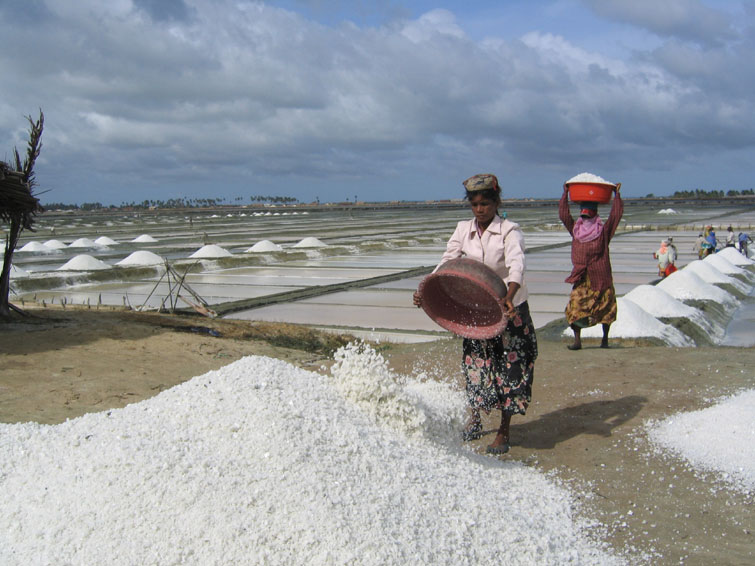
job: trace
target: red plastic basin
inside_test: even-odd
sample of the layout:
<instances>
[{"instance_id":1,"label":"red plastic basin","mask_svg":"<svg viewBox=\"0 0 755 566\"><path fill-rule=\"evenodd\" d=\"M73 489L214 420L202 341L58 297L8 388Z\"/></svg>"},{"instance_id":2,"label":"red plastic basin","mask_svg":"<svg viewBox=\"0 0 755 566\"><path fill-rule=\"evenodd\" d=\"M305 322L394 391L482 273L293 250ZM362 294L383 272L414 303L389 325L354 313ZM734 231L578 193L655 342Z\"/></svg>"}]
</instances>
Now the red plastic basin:
<instances>
[{"instance_id":1,"label":"red plastic basin","mask_svg":"<svg viewBox=\"0 0 755 566\"><path fill-rule=\"evenodd\" d=\"M506 285L496 272L480 262L466 258L458 258L447 262L440 266L437 271L425 277L418 286L418 292L421 297L423 310L433 320L442 327L462 337L477 339L488 339L500 335L506 327L508 320L503 299L506 294Z\"/></svg>"},{"instance_id":2,"label":"red plastic basin","mask_svg":"<svg viewBox=\"0 0 755 566\"><path fill-rule=\"evenodd\" d=\"M570 200L573 202L594 202L602 204L606 204L610 202L613 191L615 186L611 184L593 183L573 183L568 185Z\"/></svg>"}]
</instances>

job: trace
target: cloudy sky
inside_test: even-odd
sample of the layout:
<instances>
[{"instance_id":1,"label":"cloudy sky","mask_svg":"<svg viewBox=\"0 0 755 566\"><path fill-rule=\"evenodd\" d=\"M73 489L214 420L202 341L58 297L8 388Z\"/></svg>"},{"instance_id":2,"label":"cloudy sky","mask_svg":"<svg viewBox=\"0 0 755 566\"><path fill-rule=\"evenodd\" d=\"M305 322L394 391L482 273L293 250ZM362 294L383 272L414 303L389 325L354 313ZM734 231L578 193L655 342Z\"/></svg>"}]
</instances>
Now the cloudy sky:
<instances>
[{"instance_id":1,"label":"cloudy sky","mask_svg":"<svg viewBox=\"0 0 755 566\"><path fill-rule=\"evenodd\" d=\"M246 203L252 195L291 196L303 202L411 200L460 198L463 179L477 172L496 172L507 197L555 197L566 179L585 170L622 183L626 196L665 195L680 189L751 189L755 159L755 3L751 0L481 0L477 1L307 0L1 0L0 5L0 159L9 160L14 146L24 150L30 115L46 114L42 154L36 170L42 202L117 204L148 199L217 198Z\"/></svg>"}]
</instances>

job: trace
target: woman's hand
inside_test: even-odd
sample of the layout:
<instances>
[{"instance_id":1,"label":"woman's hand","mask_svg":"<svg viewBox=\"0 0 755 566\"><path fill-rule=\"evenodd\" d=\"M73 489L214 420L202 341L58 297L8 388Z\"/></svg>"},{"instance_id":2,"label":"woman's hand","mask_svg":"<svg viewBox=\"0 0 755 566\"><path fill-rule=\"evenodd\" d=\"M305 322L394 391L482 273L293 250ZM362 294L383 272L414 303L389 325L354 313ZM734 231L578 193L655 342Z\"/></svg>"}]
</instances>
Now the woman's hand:
<instances>
[{"instance_id":1,"label":"woman's hand","mask_svg":"<svg viewBox=\"0 0 755 566\"><path fill-rule=\"evenodd\" d=\"M413 295L413 304L418 307L422 307L422 299L420 294L416 291L415 291Z\"/></svg>"}]
</instances>

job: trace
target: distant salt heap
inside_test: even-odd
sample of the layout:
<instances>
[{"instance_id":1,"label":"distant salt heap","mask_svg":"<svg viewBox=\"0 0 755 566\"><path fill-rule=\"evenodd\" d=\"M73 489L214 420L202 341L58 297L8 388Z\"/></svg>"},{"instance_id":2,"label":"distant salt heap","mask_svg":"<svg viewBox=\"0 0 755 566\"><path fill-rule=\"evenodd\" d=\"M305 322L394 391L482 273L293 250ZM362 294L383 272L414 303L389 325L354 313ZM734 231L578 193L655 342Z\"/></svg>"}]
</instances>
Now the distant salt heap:
<instances>
[{"instance_id":1,"label":"distant salt heap","mask_svg":"<svg viewBox=\"0 0 755 566\"><path fill-rule=\"evenodd\" d=\"M46 253L52 253L57 251L49 247L44 244L34 241L30 241L22 247L16 251L23 252Z\"/></svg>"},{"instance_id":2,"label":"distant salt heap","mask_svg":"<svg viewBox=\"0 0 755 566\"><path fill-rule=\"evenodd\" d=\"M116 263L116 265L123 266L146 266L163 264L164 262L162 258L156 254L152 252L144 250L134 252L122 260Z\"/></svg>"},{"instance_id":3,"label":"distant salt heap","mask_svg":"<svg viewBox=\"0 0 755 566\"><path fill-rule=\"evenodd\" d=\"M664 215L671 215L678 214L678 212L671 208L669 208L665 209L659 210L657 214Z\"/></svg>"},{"instance_id":4,"label":"distant salt heap","mask_svg":"<svg viewBox=\"0 0 755 566\"><path fill-rule=\"evenodd\" d=\"M327 247L327 245L318 239L314 237L308 237L303 239L292 247L297 248L310 248Z\"/></svg>"},{"instance_id":5,"label":"distant salt heap","mask_svg":"<svg viewBox=\"0 0 755 566\"><path fill-rule=\"evenodd\" d=\"M92 248L97 247L97 244L89 238L79 238L71 243L68 247L73 248Z\"/></svg>"},{"instance_id":6,"label":"distant salt heap","mask_svg":"<svg viewBox=\"0 0 755 566\"><path fill-rule=\"evenodd\" d=\"M45 246L52 249L62 249L67 247L67 245L61 241L56 239L52 239L45 242L44 243Z\"/></svg>"},{"instance_id":7,"label":"distant salt heap","mask_svg":"<svg viewBox=\"0 0 755 566\"><path fill-rule=\"evenodd\" d=\"M117 245L117 242L110 238L106 236L102 236L94 240L95 244L101 245L104 246Z\"/></svg>"},{"instance_id":8,"label":"distant salt heap","mask_svg":"<svg viewBox=\"0 0 755 566\"><path fill-rule=\"evenodd\" d=\"M132 243L153 243L159 241L147 234L143 234L132 240Z\"/></svg>"},{"instance_id":9,"label":"distant salt heap","mask_svg":"<svg viewBox=\"0 0 755 566\"><path fill-rule=\"evenodd\" d=\"M65 271L88 271L109 269L111 267L104 262L86 254L82 254L74 257L62 266L58 268L58 270Z\"/></svg>"},{"instance_id":10,"label":"distant salt heap","mask_svg":"<svg viewBox=\"0 0 755 566\"><path fill-rule=\"evenodd\" d=\"M273 252L282 251L283 248L280 245L276 244L269 240L263 240L256 243L251 247L244 251L247 252Z\"/></svg>"},{"instance_id":11,"label":"distant salt heap","mask_svg":"<svg viewBox=\"0 0 755 566\"><path fill-rule=\"evenodd\" d=\"M216 258L229 257L233 255L223 248L217 245L212 244L210 245L206 245L201 248L189 256L191 258Z\"/></svg>"}]
</instances>

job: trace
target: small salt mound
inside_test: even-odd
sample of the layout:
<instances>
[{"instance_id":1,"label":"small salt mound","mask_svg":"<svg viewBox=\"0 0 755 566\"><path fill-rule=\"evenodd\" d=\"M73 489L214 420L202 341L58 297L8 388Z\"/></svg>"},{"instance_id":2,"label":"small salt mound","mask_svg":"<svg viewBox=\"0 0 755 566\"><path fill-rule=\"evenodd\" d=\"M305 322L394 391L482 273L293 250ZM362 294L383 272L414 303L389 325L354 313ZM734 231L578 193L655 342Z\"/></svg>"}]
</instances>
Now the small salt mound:
<instances>
[{"instance_id":1,"label":"small salt mound","mask_svg":"<svg viewBox=\"0 0 755 566\"><path fill-rule=\"evenodd\" d=\"M671 208L669 208L665 209L659 210L657 214L665 215L669 215L678 214L678 212Z\"/></svg>"},{"instance_id":2,"label":"small salt mound","mask_svg":"<svg viewBox=\"0 0 755 566\"><path fill-rule=\"evenodd\" d=\"M674 415L659 423L652 422L647 424L649 438L653 443L690 462L693 467L715 473L716 477L731 483L734 487L748 491L755 491L755 470L752 464L755 460L755 426L753 426L753 416L755 412L755 390L749 390L721 401L713 406L702 410ZM700 434L700 424L705 422L705 428L712 434ZM735 451L730 448L736 446Z\"/></svg>"},{"instance_id":3,"label":"small salt mound","mask_svg":"<svg viewBox=\"0 0 755 566\"><path fill-rule=\"evenodd\" d=\"M727 260L733 264L737 266L749 266L755 264L755 261L751 260L735 249L730 247L726 247L714 255L723 257Z\"/></svg>"},{"instance_id":4,"label":"small salt mound","mask_svg":"<svg viewBox=\"0 0 755 566\"><path fill-rule=\"evenodd\" d=\"M86 254L82 254L74 257L62 266L58 268L58 270L65 271L87 271L108 269L111 267L104 262Z\"/></svg>"},{"instance_id":5,"label":"small salt mound","mask_svg":"<svg viewBox=\"0 0 755 566\"><path fill-rule=\"evenodd\" d=\"M151 243L159 241L147 234L143 234L132 240L133 243Z\"/></svg>"},{"instance_id":6,"label":"small salt mound","mask_svg":"<svg viewBox=\"0 0 755 566\"><path fill-rule=\"evenodd\" d=\"M702 260L696 260L685 266L684 271L690 271L696 274L704 281L708 283L714 284L718 283L723 284L728 284L746 295L750 292L752 286L736 278L731 277L723 273L710 263Z\"/></svg>"},{"instance_id":7,"label":"small salt mound","mask_svg":"<svg viewBox=\"0 0 755 566\"><path fill-rule=\"evenodd\" d=\"M97 244L89 238L79 238L71 243L68 247L75 248L92 248L97 247Z\"/></svg>"},{"instance_id":8,"label":"small salt mound","mask_svg":"<svg viewBox=\"0 0 755 566\"><path fill-rule=\"evenodd\" d=\"M565 184L578 183L600 183L604 184L613 185L613 184L599 176L588 172L584 172L575 176L568 180Z\"/></svg>"},{"instance_id":9,"label":"small salt mound","mask_svg":"<svg viewBox=\"0 0 755 566\"><path fill-rule=\"evenodd\" d=\"M327 247L327 245L318 239L314 237L308 237L303 239L292 247L297 248L310 248L323 247Z\"/></svg>"},{"instance_id":10,"label":"small salt mound","mask_svg":"<svg viewBox=\"0 0 755 566\"><path fill-rule=\"evenodd\" d=\"M122 260L116 263L116 265L125 266L145 266L163 264L164 262L162 258L156 254L152 252L144 250L134 252Z\"/></svg>"},{"instance_id":11,"label":"small salt mound","mask_svg":"<svg viewBox=\"0 0 755 566\"><path fill-rule=\"evenodd\" d=\"M24 278L30 276L30 272L11 264L10 278Z\"/></svg>"},{"instance_id":12,"label":"small salt mound","mask_svg":"<svg viewBox=\"0 0 755 566\"><path fill-rule=\"evenodd\" d=\"M677 346L682 347L695 346L694 341L677 329L661 322L649 314L632 301L621 298L617 298L617 320L611 325L609 337L622 338L655 338L659 339L669 346ZM582 330L580 335L584 338L602 338L602 325L599 324ZM567 328L563 334L567 336L573 336L572 328Z\"/></svg>"},{"instance_id":13,"label":"small salt mound","mask_svg":"<svg viewBox=\"0 0 755 566\"><path fill-rule=\"evenodd\" d=\"M110 238L106 236L102 236L93 241L97 244L104 246L116 245L118 243L117 242Z\"/></svg>"},{"instance_id":14,"label":"small salt mound","mask_svg":"<svg viewBox=\"0 0 755 566\"><path fill-rule=\"evenodd\" d=\"M61 241L56 239L52 239L45 242L44 243L45 246L52 249L62 249L67 247L67 245Z\"/></svg>"},{"instance_id":15,"label":"small salt mound","mask_svg":"<svg viewBox=\"0 0 755 566\"><path fill-rule=\"evenodd\" d=\"M51 253L55 251L44 244L34 241L30 241L22 247L16 251L23 252L47 253Z\"/></svg>"},{"instance_id":16,"label":"small salt mound","mask_svg":"<svg viewBox=\"0 0 755 566\"><path fill-rule=\"evenodd\" d=\"M273 252L282 251L283 248L280 245L276 244L269 240L263 240L256 243L251 247L244 251L249 252Z\"/></svg>"},{"instance_id":17,"label":"small salt mound","mask_svg":"<svg viewBox=\"0 0 755 566\"><path fill-rule=\"evenodd\" d=\"M727 310L731 310L737 306L738 302L734 296L719 287L706 282L698 275L692 271L685 268L677 271L660 281L657 286L675 298L682 301L699 300L706 300L718 303Z\"/></svg>"},{"instance_id":18,"label":"small salt mound","mask_svg":"<svg viewBox=\"0 0 755 566\"><path fill-rule=\"evenodd\" d=\"M189 256L191 258L211 258L230 257L232 254L223 248L217 245L212 244L210 245L206 245L201 248Z\"/></svg>"}]
</instances>

